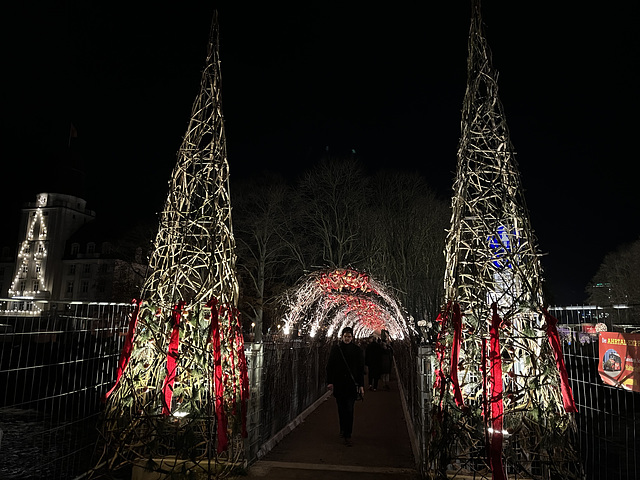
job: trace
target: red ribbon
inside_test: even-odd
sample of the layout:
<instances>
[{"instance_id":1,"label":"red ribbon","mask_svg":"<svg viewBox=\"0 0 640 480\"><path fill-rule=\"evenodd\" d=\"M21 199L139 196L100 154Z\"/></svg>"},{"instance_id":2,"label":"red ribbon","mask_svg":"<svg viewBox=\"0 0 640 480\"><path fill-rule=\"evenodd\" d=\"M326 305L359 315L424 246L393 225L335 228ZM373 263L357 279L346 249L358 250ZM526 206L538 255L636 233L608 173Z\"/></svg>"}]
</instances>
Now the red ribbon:
<instances>
[{"instance_id":1,"label":"red ribbon","mask_svg":"<svg viewBox=\"0 0 640 480\"><path fill-rule=\"evenodd\" d=\"M117 372L117 378L113 387L105 394L104 399L108 398L118 385L121 377L129 361L133 347L133 339L138 319L139 312L142 302L142 300L133 299L132 303L136 305L130 319L127 335L125 341L119 360Z\"/></svg>"},{"instance_id":2,"label":"red ribbon","mask_svg":"<svg viewBox=\"0 0 640 480\"><path fill-rule=\"evenodd\" d=\"M224 399L224 387L222 375L221 334L222 333L219 324L219 314L217 306L217 300L213 298L206 304L211 310L212 334L212 344L214 367L215 410L217 421L217 435L218 441L217 452L220 453L224 451L228 448L227 419L224 410L223 397Z\"/></svg>"},{"instance_id":3,"label":"red ribbon","mask_svg":"<svg viewBox=\"0 0 640 480\"><path fill-rule=\"evenodd\" d=\"M482 373L482 379L483 393L482 410L485 426L488 424L489 415L488 410L487 383L487 339L483 337L482 341L482 345L481 364L480 369ZM489 460L491 456L489 437L489 433L485 427L485 435L486 455Z\"/></svg>"},{"instance_id":4,"label":"red ribbon","mask_svg":"<svg viewBox=\"0 0 640 480\"><path fill-rule=\"evenodd\" d=\"M494 480L505 480L506 478L502 462L503 418L503 404L502 393L503 392L501 354L500 349L499 328L501 323L501 319L497 312L497 307L495 303L492 306L493 312L490 330L490 351L489 355L491 367L491 376L490 380L491 392L490 404L491 406L491 421L493 432L491 436L490 453L489 462L491 467Z\"/></svg>"},{"instance_id":5,"label":"red ribbon","mask_svg":"<svg viewBox=\"0 0 640 480\"><path fill-rule=\"evenodd\" d=\"M577 408L574 401L572 391L569 385L568 376L562 353L559 335L556 326L558 321L555 317L551 316L545 308L542 309L546 322L546 331L555 357L556 363L560 376L561 386L561 390L563 401L563 405L566 412L577 412Z\"/></svg>"},{"instance_id":6,"label":"red ribbon","mask_svg":"<svg viewBox=\"0 0 640 480\"><path fill-rule=\"evenodd\" d=\"M458 378L458 366L462 332L462 317L459 304L455 303L453 306L453 316L452 318L454 331L453 336L453 341L451 359L451 369L450 367L452 385L453 389L455 402L458 407L462 407L464 403L463 400Z\"/></svg>"},{"instance_id":7,"label":"red ribbon","mask_svg":"<svg viewBox=\"0 0 640 480\"><path fill-rule=\"evenodd\" d=\"M443 312L440 312L436 320L440 325L440 327L436 341L435 350L436 356L438 361L438 365L435 372L435 378L434 387L439 393L440 402L439 400L440 407L442 407L446 390L446 378L444 374L443 368L446 346L445 347L444 337L446 333L446 321L448 317L451 306L451 302L449 300Z\"/></svg>"},{"instance_id":8,"label":"red ribbon","mask_svg":"<svg viewBox=\"0 0 640 480\"><path fill-rule=\"evenodd\" d=\"M171 334L167 355L167 375L164 380L162 389L164 398L163 411L163 415L167 416L171 414L171 407L173 392L173 387L176 375L179 341L179 326L183 308L186 302L181 300L178 304L173 307L172 317L173 327Z\"/></svg>"}]
</instances>

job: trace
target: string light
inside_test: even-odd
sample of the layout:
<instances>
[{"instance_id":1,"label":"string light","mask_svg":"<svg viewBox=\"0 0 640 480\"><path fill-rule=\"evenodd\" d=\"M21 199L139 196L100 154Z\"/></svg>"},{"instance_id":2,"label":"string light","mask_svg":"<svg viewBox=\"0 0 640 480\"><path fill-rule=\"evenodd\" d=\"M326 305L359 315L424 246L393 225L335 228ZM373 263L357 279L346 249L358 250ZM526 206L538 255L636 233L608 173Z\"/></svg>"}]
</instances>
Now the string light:
<instances>
[{"instance_id":1,"label":"string light","mask_svg":"<svg viewBox=\"0 0 640 480\"><path fill-rule=\"evenodd\" d=\"M22 243L18 255L19 260L14 278L8 292L10 297L33 298L39 294L44 283L44 260L47 255L48 232L42 209L39 206L29 218L30 221L25 240ZM40 308L32 302L27 302L28 308L20 308L16 307L11 311L16 311L36 314L41 312ZM31 289L27 289L27 281L31 280ZM35 273L35 276L28 277L30 273ZM42 205L43 201L39 201L39 205Z\"/></svg>"},{"instance_id":2,"label":"string light","mask_svg":"<svg viewBox=\"0 0 640 480\"><path fill-rule=\"evenodd\" d=\"M347 326L353 327L355 338L363 338L384 329L389 331L392 337L398 340L404 339L411 329L396 299L389 294L384 286L371 278L367 274L350 269L337 269L333 270L318 272L307 277L284 301L289 311L285 319L285 334L298 328L299 333L314 337L323 330L327 339Z\"/></svg>"}]
</instances>

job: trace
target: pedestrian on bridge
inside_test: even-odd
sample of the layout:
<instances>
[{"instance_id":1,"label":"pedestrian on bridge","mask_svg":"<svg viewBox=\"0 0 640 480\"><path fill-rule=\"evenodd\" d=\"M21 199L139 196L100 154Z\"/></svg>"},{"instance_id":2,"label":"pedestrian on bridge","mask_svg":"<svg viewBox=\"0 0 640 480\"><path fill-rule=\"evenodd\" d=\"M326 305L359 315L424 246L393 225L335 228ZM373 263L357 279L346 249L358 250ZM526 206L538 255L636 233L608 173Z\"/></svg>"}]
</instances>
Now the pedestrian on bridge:
<instances>
[{"instance_id":1,"label":"pedestrian on bridge","mask_svg":"<svg viewBox=\"0 0 640 480\"><path fill-rule=\"evenodd\" d=\"M365 350L365 364L368 369L369 389L375 392L378 388L378 385L382 372L383 349L379 340L372 336L370 341Z\"/></svg>"},{"instance_id":2,"label":"pedestrian on bridge","mask_svg":"<svg viewBox=\"0 0 640 480\"><path fill-rule=\"evenodd\" d=\"M364 354L361 348L353 342L353 329L349 327L344 327L341 333L341 340L331 349L326 368L328 387L332 391L337 404L340 428L340 434L344 439L345 445L351 446L354 417L355 402L358 397L363 398L364 394Z\"/></svg>"}]
</instances>

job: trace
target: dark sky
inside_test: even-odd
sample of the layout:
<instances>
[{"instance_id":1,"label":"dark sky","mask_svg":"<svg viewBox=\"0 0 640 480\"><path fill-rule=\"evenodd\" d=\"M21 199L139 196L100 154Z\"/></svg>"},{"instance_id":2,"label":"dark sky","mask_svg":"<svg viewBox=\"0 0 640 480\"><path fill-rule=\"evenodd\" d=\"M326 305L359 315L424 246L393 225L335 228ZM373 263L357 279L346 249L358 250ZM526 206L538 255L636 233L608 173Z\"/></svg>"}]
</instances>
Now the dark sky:
<instances>
[{"instance_id":1,"label":"dark sky","mask_svg":"<svg viewBox=\"0 0 640 480\"><path fill-rule=\"evenodd\" d=\"M322 4L316 8L309 2L294 6L250 5L246 2L173 2L160 8L153 2L39 2L3 7L6 25L4 33L3 165L10 167L1 195L7 239L16 230L19 207L40 192L60 189L60 166L68 154L69 122L73 122L79 134L74 144L87 176L85 197L101 219L153 218L163 205L169 178L199 84L213 10L218 7L221 30L222 92L231 176L242 177L263 169L279 171L294 177L327 148L337 155L353 150L369 168L393 167L420 171L444 199L451 196L465 82L470 7L467 1L391 3L377 8ZM606 253L640 236L637 163L638 101L637 79L640 17L638 1L586 5L582 2L485 1L483 7L485 30L499 74L500 93L516 151L534 230L537 235L548 283L558 303L578 303L584 299L584 288Z\"/></svg>"}]
</instances>

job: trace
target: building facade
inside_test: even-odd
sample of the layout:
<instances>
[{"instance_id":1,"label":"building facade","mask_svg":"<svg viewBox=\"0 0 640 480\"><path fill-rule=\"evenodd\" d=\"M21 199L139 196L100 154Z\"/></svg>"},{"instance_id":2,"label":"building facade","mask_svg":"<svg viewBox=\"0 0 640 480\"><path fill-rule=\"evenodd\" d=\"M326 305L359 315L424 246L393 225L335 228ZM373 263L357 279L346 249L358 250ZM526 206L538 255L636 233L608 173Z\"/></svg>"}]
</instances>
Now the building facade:
<instances>
[{"instance_id":1,"label":"building facade","mask_svg":"<svg viewBox=\"0 0 640 480\"><path fill-rule=\"evenodd\" d=\"M140 288L145 272L145 260L142 247L129 244L123 249L116 229L101 228L94 212L86 208L86 200L71 195L52 193L39 193L36 198L36 202L27 204L22 211L17 251L14 262L3 262L0 297L6 297L0 304L0 314L11 315L21 314L36 315L50 308L57 308L59 303L82 302L114 302L130 301Z\"/></svg>"}]
</instances>

